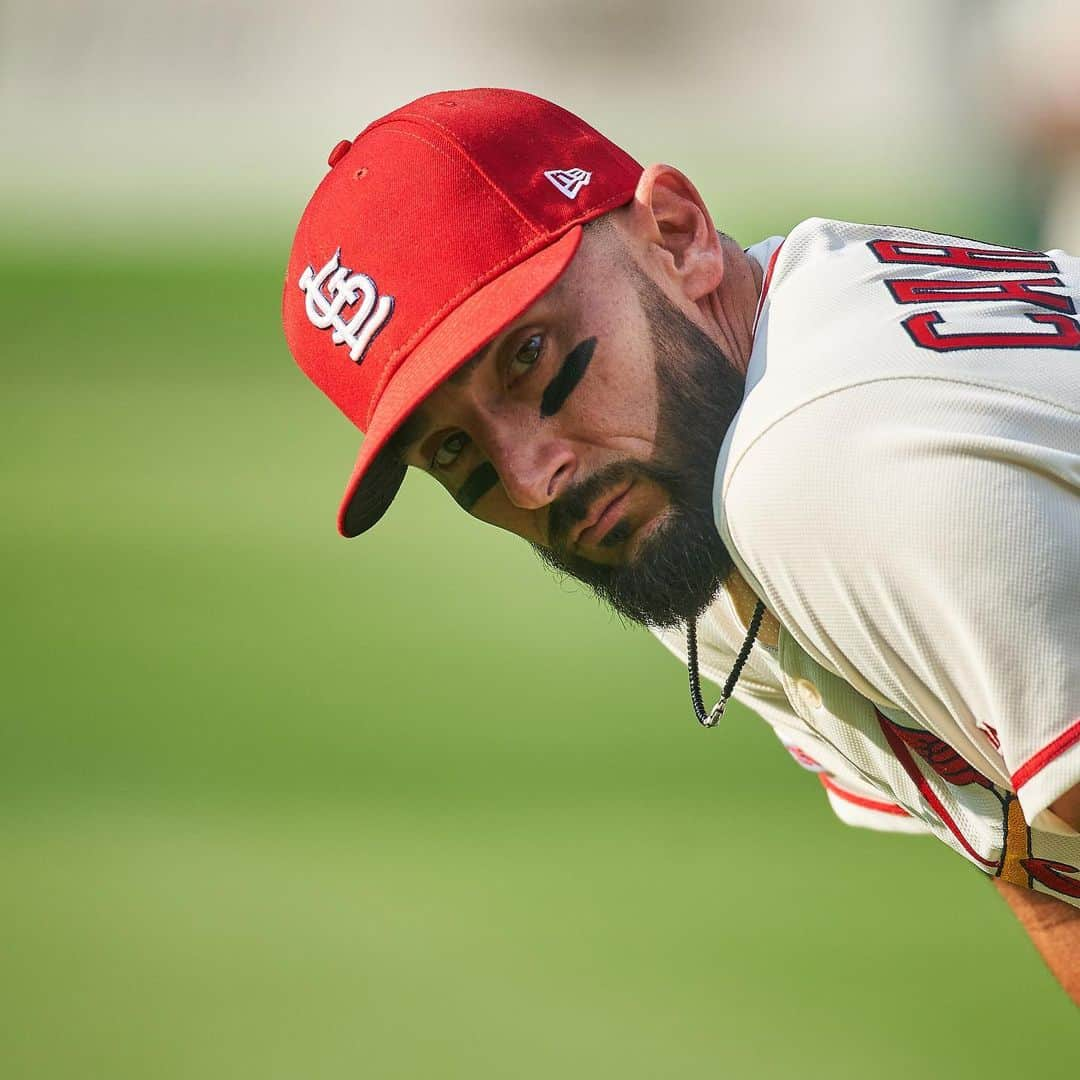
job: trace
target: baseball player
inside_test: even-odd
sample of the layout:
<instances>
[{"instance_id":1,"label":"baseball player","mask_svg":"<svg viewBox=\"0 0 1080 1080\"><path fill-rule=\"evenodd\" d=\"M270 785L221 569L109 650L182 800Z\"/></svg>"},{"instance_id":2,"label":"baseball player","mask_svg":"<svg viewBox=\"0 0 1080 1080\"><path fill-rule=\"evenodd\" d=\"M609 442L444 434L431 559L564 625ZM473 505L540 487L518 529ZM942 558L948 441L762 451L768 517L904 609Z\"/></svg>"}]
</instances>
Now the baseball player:
<instances>
[{"instance_id":1,"label":"baseball player","mask_svg":"<svg viewBox=\"0 0 1080 1080\"><path fill-rule=\"evenodd\" d=\"M800 766L815 771L840 819L870 829L931 833L995 880L1064 987L1080 1003L1080 259L1058 251L1034 252L908 229L812 219L746 250L717 230L694 184L673 167L641 165L581 120L550 102L506 89L436 93L400 108L337 146L297 229L283 292L287 343L304 371L366 435L338 516L340 532L355 537L386 512L410 465L433 475L468 513L528 539L548 563L583 580L617 611L647 625L689 665L692 706L702 724L715 725L732 693L765 719ZM725 686L719 703L706 710L698 672Z\"/></svg>"}]
</instances>

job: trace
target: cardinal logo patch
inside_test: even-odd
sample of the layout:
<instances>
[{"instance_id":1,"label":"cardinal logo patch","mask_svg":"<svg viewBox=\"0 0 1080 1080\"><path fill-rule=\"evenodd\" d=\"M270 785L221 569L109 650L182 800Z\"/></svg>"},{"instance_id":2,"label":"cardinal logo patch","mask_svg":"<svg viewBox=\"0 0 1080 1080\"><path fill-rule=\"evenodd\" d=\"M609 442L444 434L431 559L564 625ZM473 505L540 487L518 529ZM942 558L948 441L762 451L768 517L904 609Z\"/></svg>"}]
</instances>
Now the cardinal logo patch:
<instances>
[{"instance_id":1,"label":"cardinal logo patch","mask_svg":"<svg viewBox=\"0 0 1080 1080\"><path fill-rule=\"evenodd\" d=\"M592 174L579 168L561 169L544 171L544 176L566 197L572 200L576 198L582 188L590 183Z\"/></svg>"},{"instance_id":2,"label":"cardinal logo patch","mask_svg":"<svg viewBox=\"0 0 1080 1080\"><path fill-rule=\"evenodd\" d=\"M394 304L393 296L380 295L372 278L340 264L340 247L317 273L309 265L299 276L298 286L305 295L305 308L308 319L318 330L331 330L331 339L335 345L348 345L350 359L360 364L372 341L392 315Z\"/></svg>"}]
</instances>

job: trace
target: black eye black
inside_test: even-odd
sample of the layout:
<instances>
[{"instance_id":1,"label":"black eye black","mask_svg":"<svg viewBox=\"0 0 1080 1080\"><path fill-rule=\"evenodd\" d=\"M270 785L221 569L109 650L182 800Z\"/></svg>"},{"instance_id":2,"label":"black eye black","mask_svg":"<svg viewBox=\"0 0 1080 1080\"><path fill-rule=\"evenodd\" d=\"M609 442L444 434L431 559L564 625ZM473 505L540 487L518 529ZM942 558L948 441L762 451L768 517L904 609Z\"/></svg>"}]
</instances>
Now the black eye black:
<instances>
[{"instance_id":1,"label":"black eye black","mask_svg":"<svg viewBox=\"0 0 1080 1080\"><path fill-rule=\"evenodd\" d=\"M567 356L543 392L540 405L540 417L545 418L552 416L560 410L583 377L592 359L597 343L596 337L590 337L577 344Z\"/></svg>"}]
</instances>

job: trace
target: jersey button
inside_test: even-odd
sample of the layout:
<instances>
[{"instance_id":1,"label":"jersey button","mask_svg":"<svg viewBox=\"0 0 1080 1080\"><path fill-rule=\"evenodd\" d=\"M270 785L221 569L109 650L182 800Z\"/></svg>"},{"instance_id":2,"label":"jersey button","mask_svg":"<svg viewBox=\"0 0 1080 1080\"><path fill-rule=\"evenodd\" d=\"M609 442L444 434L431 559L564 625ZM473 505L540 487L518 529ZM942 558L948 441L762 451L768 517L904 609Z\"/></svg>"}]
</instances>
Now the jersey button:
<instances>
[{"instance_id":1,"label":"jersey button","mask_svg":"<svg viewBox=\"0 0 1080 1080\"><path fill-rule=\"evenodd\" d=\"M820 692L816 685L806 679L798 679L796 685L803 702L811 709L819 709L822 705L822 697Z\"/></svg>"}]
</instances>

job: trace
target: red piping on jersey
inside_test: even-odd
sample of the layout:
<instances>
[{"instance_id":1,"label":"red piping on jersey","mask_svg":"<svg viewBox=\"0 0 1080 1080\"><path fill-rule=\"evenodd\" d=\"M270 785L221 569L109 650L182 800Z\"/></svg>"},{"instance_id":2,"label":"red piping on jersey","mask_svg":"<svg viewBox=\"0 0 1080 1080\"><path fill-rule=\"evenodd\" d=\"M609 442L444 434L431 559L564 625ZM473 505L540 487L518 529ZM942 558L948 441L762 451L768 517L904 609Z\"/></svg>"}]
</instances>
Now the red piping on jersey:
<instances>
[{"instance_id":1,"label":"red piping on jersey","mask_svg":"<svg viewBox=\"0 0 1080 1080\"><path fill-rule=\"evenodd\" d=\"M1063 753L1080 740L1080 717L1070 727L1045 747L1030 757L1011 777L1014 787L1017 791L1055 758Z\"/></svg>"},{"instance_id":2,"label":"red piping on jersey","mask_svg":"<svg viewBox=\"0 0 1080 1080\"><path fill-rule=\"evenodd\" d=\"M998 861L988 860L979 855L970 844L948 812L911 756L907 746L896 732L892 723L879 711L875 710L881 729L895 756L916 786L923 797L969 855L979 863L996 871L999 865Z\"/></svg>"},{"instance_id":3,"label":"red piping on jersey","mask_svg":"<svg viewBox=\"0 0 1080 1080\"><path fill-rule=\"evenodd\" d=\"M898 805L879 801L855 794L844 789L824 773L819 773L819 778L822 784L827 790L841 799L860 807L876 811L881 813L899 816L910 816L906 810Z\"/></svg>"},{"instance_id":4,"label":"red piping on jersey","mask_svg":"<svg viewBox=\"0 0 1080 1080\"><path fill-rule=\"evenodd\" d=\"M803 768L817 772L821 772L824 767L799 747L793 744L784 744L786 748L796 762Z\"/></svg>"},{"instance_id":5,"label":"red piping on jersey","mask_svg":"<svg viewBox=\"0 0 1080 1080\"><path fill-rule=\"evenodd\" d=\"M759 317L770 286L774 268L777 258L783 246L783 240L771 256L764 275L761 292L755 313L751 334L753 335L756 330Z\"/></svg>"}]
</instances>

